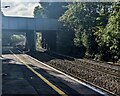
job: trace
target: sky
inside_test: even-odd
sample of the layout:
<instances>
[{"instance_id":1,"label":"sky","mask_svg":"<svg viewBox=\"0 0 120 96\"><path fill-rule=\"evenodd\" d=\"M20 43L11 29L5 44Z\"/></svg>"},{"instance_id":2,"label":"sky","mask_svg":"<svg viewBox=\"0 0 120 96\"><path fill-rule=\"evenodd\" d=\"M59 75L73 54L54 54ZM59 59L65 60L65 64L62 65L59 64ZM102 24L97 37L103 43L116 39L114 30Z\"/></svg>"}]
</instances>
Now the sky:
<instances>
[{"instance_id":1,"label":"sky","mask_svg":"<svg viewBox=\"0 0 120 96\"><path fill-rule=\"evenodd\" d=\"M37 3L39 2L44 2L42 1L46 2L50 1L48 2L59 2L63 1L61 2L68 1L75 1L73 0L2 0L2 8L1 8L3 13L4 13L5 16L11 16L26 17L33 17L33 12L35 7L41 4ZM101 1L119 1L117 0L98 0ZM5 8L3 7L7 5L11 7L7 8ZM86 0L75 0L78 1L88 1ZM91 0L87 0L89 1ZM92 0L94 1L96 0Z\"/></svg>"},{"instance_id":2,"label":"sky","mask_svg":"<svg viewBox=\"0 0 120 96\"><path fill-rule=\"evenodd\" d=\"M39 5L40 6L39 2L38 4L39 0L15 0L17 1L13 0L2 0L2 6L1 7L3 8L1 8L4 15L6 16L10 16L25 17L33 17L33 12L35 7ZM6 6L11 6L7 8L5 8L3 7Z\"/></svg>"}]
</instances>

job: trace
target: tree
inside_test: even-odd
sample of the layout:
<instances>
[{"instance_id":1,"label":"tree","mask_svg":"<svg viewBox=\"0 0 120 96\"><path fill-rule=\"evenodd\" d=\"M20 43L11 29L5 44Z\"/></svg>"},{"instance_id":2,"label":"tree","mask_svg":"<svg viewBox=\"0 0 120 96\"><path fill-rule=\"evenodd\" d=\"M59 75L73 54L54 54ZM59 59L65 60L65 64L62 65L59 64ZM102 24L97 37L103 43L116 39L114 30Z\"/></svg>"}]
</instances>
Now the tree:
<instances>
[{"instance_id":1,"label":"tree","mask_svg":"<svg viewBox=\"0 0 120 96\"><path fill-rule=\"evenodd\" d=\"M36 6L33 13L34 13L34 17L39 18L46 18L45 14L44 10L45 11L43 7L37 6Z\"/></svg>"},{"instance_id":2,"label":"tree","mask_svg":"<svg viewBox=\"0 0 120 96\"><path fill-rule=\"evenodd\" d=\"M38 32L36 34L36 48L38 51L41 47L42 49L42 33Z\"/></svg>"},{"instance_id":3,"label":"tree","mask_svg":"<svg viewBox=\"0 0 120 96\"><path fill-rule=\"evenodd\" d=\"M21 42L25 42L25 36L21 35L17 35L13 34L10 38L11 45L12 44L14 45Z\"/></svg>"},{"instance_id":4,"label":"tree","mask_svg":"<svg viewBox=\"0 0 120 96\"><path fill-rule=\"evenodd\" d=\"M64 23L64 25L73 30L74 30L75 34L74 43L76 46L81 46L82 43L87 49L87 53L92 54L92 53L95 48L95 42L94 37L92 31L92 27L95 26L95 21L97 14L97 7L98 7L96 3L73 3L68 5L68 9L62 16L61 18L60 16L60 21Z\"/></svg>"},{"instance_id":5,"label":"tree","mask_svg":"<svg viewBox=\"0 0 120 96\"><path fill-rule=\"evenodd\" d=\"M108 18L108 22L106 26L104 27L99 27L99 30L96 32L97 40L98 43L100 48L104 48L102 47L106 48L106 52L109 53L109 54L113 60L114 58L114 57L118 56L119 58L120 54L120 5L118 4L114 4L113 6L113 10L111 14L110 14Z\"/></svg>"},{"instance_id":6,"label":"tree","mask_svg":"<svg viewBox=\"0 0 120 96\"><path fill-rule=\"evenodd\" d=\"M44 10L46 17L47 18L51 18L58 19L61 15L62 17L62 15L66 9L65 6L69 3L63 2L40 2L41 5Z\"/></svg>"},{"instance_id":7,"label":"tree","mask_svg":"<svg viewBox=\"0 0 120 96\"><path fill-rule=\"evenodd\" d=\"M96 39L96 35L95 35L97 30L99 29L98 26L104 28L108 22L108 17L112 9L112 4L111 2L97 3L93 2L91 3L71 3L66 7L68 8L66 12L60 17L60 21L62 22L64 26L66 26L70 29L74 31L75 35L74 41L74 45L79 47L83 45L85 46L87 50L86 49L86 54L95 55L98 51L100 49L96 49L98 48L98 45L95 39Z\"/></svg>"},{"instance_id":8,"label":"tree","mask_svg":"<svg viewBox=\"0 0 120 96\"><path fill-rule=\"evenodd\" d=\"M36 6L34 10L34 16L42 18L51 18L58 19L61 15L62 17L62 15L66 9L66 7L65 6L69 4L66 2L39 2L41 6Z\"/></svg>"}]
</instances>

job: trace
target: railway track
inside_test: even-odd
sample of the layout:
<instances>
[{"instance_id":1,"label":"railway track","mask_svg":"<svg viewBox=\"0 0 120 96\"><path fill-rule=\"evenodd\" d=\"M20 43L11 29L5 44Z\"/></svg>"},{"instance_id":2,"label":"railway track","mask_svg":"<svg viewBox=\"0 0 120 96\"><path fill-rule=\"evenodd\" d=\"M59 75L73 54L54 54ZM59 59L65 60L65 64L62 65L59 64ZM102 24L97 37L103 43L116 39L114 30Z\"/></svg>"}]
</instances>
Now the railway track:
<instances>
[{"instance_id":1,"label":"railway track","mask_svg":"<svg viewBox=\"0 0 120 96\"><path fill-rule=\"evenodd\" d=\"M74 66L78 65L76 66L78 67L82 67L89 70L94 71L105 73L117 78L119 78L120 76L119 71L120 67L119 69L120 66L118 66L118 69L115 69L111 67L107 66L107 67L99 64L97 63L98 64L92 63L91 63L81 60L74 58L74 61L72 62L68 60L67 59L67 63L74 64L73 68ZM48 56L50 56L55 59L56 59L56 57L51 55ZM77 64L82 63L79 65ZM61 56L62 56L62 55L61 54ZM71 56L71 58L72 58L72 57ZM101 72L101 70L102 70L102 71ZM76 64L76 65L75 65L75 64Z\"/></svg>"},{"instance_id":2,"label":"railway track","mask_svg":"<svg viewBox=\"0 0 120 96\"><path fill-rule=\"evenodd\" d=\"M116 66L112 68L113 65L106 64L106 65L101 64L101 66L98 62L96 63L88 62L81 60L80 60L73 58L71 58L75 60L69 60L65 59L65 61L62 56L62 55L57 56L44 53L43 53L45 57L43 58L54 58L54 59L47 62L44 63L46 63L57 69L58 69L72 76L74 76L74 77L84 81L89 84L94 85L94 86L99 88L111 94L112 95L114 95L119 96L120 94L119 90L120 90L119 80L120 80L119 68L120 66ZM37 57L40 57L40 54L39 56ZM39 59L40 61L40 58L38 58ZM41 55L42 56L42 53Z\"/></svg>"},{"instance_id":3,"label":"railway track","mask_svg":"<svg viewBox=\"0 0 120 96\"><path fill-rule=\"evenodd\" d=\"M57 64L55 65L56 64L52 64L50 65L68 74L72 75L72 76L77 78L87 83L95 86L111 94L115 95L117 94L113 92L117 92L115 91L119 92L119 78L112 77L102 72L96 72L96 70L94 70L94 71L90 69L90 71L87 67L87 69L84 67L81 68L80 66L78 67L76 67L72 66L68 68L69 65L66 64L66 66L62 66ZM108 87L111 86L110 88ZM113 89L114 87L114 91Z\"/></svg>"}]
</instances>

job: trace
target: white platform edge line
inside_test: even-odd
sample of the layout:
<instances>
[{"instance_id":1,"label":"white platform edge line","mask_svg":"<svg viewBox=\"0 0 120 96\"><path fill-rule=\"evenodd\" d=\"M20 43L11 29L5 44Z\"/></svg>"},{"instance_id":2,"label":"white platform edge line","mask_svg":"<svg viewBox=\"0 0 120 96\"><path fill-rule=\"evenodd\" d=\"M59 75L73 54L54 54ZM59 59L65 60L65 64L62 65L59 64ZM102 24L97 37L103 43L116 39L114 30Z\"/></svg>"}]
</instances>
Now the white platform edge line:
<instances>
[{"instance_id":1,"label":"white platform edge line","mask_svg":"<svg viewBox=\"0 0 120 96\"><path fill-rule=\"evenodd\" d=\"M46 64L30 56L31 55L23 54L31 58L32 59L33 59L39 63L40 63L49 68L53 69L53 70L58 72L59 73L60 73L65 76L83 85L97 92L106 96L109 96L104 92L103 92L100 90L94 87L90 86L90 85L83 82L65 73L64 73L61 71ZM21 53L22 53L19 49L18 51Z\"/></svg>"},{"instance_id":2,"label":"white platform edge line","mask_svg":"<svg viewBox=\"0 0 120 96\"><path fill-rule=\"evenodd\" d=\"M67 74L62 72L63 71L59 71L59 70L52 67L34 58L26 54L25 55L38 62L49 68L53 69L53 70L58 72L59 73L60 73L73 80L91 89L97 92L106 96L108 96L108 95L100 90L93 87L75 78L70 76L70 75Z\"/></svg>"}]
</instances>

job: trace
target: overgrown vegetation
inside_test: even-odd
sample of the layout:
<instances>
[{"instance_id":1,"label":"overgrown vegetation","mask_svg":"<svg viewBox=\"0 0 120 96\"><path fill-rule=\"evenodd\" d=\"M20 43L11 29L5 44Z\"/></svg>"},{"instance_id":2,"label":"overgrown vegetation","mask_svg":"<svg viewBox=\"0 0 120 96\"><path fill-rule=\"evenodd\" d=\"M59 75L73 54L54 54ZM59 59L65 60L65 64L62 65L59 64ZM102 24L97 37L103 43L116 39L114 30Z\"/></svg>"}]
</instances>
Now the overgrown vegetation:
<instances>
[{"instance_id":1,"label":"overgrown vegetation","mask_svg":"<svg viewBox=\"0 0 120 96\"><path fill-rule=\"evenodd\" d=\"M35 13L37 14L36 12L40 12L40 14L47 18L51 18L58 19L59 17L59 21L62 22L63 25L57 33L57 44L59 51L63 53L72 55L74 54L80 57L85 57L94 59L99 60L111 61L116 62L120 57L120 5L119 3L103 2L100 3L96 2L82 3L78 2L80 3L43 3L41 4L42 8L37 8L41 10L40 11L36 11L36 9L35 9ZM58 12L58 14L55 13ZM44 16L43 14L44 12Z\"/></svg>"},{"instance_id":2,"label":"overgrown vegetation","mask_svg":"<svg viewBox=\"0 0 120 96\"><path fill-rule=\"evenodd\" d=\"M110 58L106 58L107 60L112 59L113 63L115 58L117 60L119 57L120 59L120 6L116 4L114 4L112 10L111 14L108 16L108 24L107 22L106 26L100 26L98 27L98 31L95 32L96 38L97 36L96 40L98 43L100 51L99 53L103 55L103 58L108 57Z\"/></svg>"},{"instance_id":3,"label":"overgrown vegetation","mask_svg":"<svg viewBox=\"0 0 120 96\"><path fill-rule=\"evenodd\" d=\"M38 50L42 48L42 33L38 32L36 34L36 50Z\"/></svg>"},{"instance_id":4,"label":"overgrown vegetation","mask_svg":"<svg viewBox=\"0 0 120 96\"><path fill-rule=\"evenodd\" d=\"M25 36L21 35L17 35L13 34L10 38L10 43L14 45L15 45L21 42L25 42Z\"/></svg>"}]
</instances>

